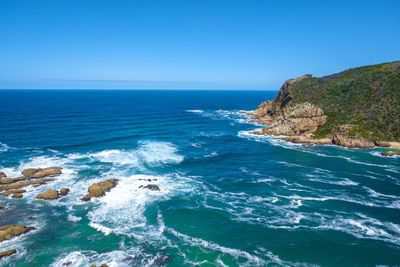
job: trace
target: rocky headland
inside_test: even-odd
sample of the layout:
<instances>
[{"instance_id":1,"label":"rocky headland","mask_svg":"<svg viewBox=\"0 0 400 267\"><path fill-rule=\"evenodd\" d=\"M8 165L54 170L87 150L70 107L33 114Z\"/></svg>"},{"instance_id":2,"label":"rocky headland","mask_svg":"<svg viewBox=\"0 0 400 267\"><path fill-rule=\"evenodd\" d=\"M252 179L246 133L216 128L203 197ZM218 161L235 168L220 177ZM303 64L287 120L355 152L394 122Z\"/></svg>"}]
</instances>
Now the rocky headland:
<instances>
[{"instance_id":1,"label":"rocky headland","mask_svg":"<svg viewBox=\"0 0 400 267\"><path fill-rule=\"evenodd\" d=\"M278 136L277 138L296 143L309 144L330 144L348 147L366 148L383 147L389 149L400 150L400 61L345 70L344 72L318 78L314 77L310 74L285 81L275 98L271 101L262 102L257 109L250 113L255 120L268 127L251 132L254 134ZM399 155L398 150L389 153L384 152L383 156Z\"/></svg>"}]
</instances>

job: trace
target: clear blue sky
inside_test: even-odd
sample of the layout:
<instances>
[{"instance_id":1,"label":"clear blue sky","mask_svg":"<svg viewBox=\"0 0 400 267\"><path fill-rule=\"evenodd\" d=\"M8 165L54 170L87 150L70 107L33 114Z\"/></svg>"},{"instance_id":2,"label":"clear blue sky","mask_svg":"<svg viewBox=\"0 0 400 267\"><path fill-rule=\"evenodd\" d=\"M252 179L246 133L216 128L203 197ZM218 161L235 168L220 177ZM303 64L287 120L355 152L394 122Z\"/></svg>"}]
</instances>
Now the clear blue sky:
<instances>
[{"instance_id":1,"label":"clear blue sky","mask_svg":"<svg viewBox=\"0 0 400 267\"><path fill-rule=\"evenodd\" d=\"M340 71L351 67L400 60L400 1L319 1L203 0L161 1L146 0L138 1L66 0L36 1L0 0L0 88L55 88L100 88L233 89L278 89L284 80L308 73L320 76Z\"/></svg>"}]
</instances>

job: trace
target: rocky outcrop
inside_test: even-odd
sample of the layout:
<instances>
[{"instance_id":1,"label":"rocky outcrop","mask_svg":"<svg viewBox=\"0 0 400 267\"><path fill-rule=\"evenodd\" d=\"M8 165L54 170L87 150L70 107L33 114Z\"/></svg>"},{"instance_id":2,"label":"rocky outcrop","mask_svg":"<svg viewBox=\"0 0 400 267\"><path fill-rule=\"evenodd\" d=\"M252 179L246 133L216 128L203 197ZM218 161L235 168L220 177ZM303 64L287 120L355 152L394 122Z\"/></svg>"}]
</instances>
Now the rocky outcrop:
<instances>
[{"instance_id":1,"label":"rocky outcrop","mask_svg":"<svg viewBox=\"0 0 400 267\"><path fill-rule=\"evenodd\" d=\"M304 144L332 144L332 140L329 138L325 138L315 139L305 136L286 136L288 137L278 138L280 139L288 142Z\"/></svg>"},{"instance_id":2,"label":"rocky outcrop","mask_svg":"<svg viewBox=\"0 0 400 267\"><path fill-rule=\"evenodd\" d=\"M48 190L48 191L41 193L36 196L36 199L53 200L58 199L59 197L59 193L55 190Z\"/></svg>"},{"instance_id":3,"label":"rocky outcrop","mask_svg":"<svg viewBox=\"0 0 400 267\"><path fill-rule=\"evenodd\" d=\"M67 194L71 191L70 190L69 188L63 188L61 189L59 194L62 196L64 196L69 195Z\"/></svg>"},{"instance_id":4,"label":"rocky outcrop","mask_svg":"<svg viewBox=\"0 0 400 267\"><path fill-rule=\"evenodd\" d=\"M327 122L328 118L323 109L317 105L300 99L307 99L307 97L299 97L299 93L293 88L298 88L300 83L304 89L304 84L308 84L313 75L305 75L297 78L285 81L275 98L271 101L265 101L254 111L250 113L258 122L269 126L251 133L261 135L286 136L280 139L296 143L313 144L333 144L346 147L368 148L372 148L376 146L383 147L392 147L391 143L380 140L368 131L362 135L356 125L346 124L341 124L323 138L315 138L314 135L317 130ZM323 84L322 80L318 83Z\"/></svg>"},{"instance_id":5,"label":"rocky outcrop","mask_svg":"<svg viewBox=\"0 0 400 267\"><path fill-rule=\"evenodd\" d=\"M318 127L322 125L326 122L327 116L323 115L323 111L319 108L309 103L301 103L303 104L290 105L281 109L281 111L274 117L269 117L270 126L262 129L261 134L276 135L284 135L291 136L309 134L314 132ZM258 132L254 132L257 134Z\"/></svg>"},{"instance_id":6,"label":"rocky outcrop","mask_svg":"<svg viewBox=\"0 0 400 267\"><path fill-rule=\"evenodd\" d=\"M62 196L66 196L69 192L70 191L69 188L62 188L59 192L55 190L48 190L45 192L41 193L36 196L36 199L53 200L57 199Z\"/></svg>"},{"instance_id":7,"label":"rocky outcrop","mask_svg":"<svg viewBox=\"0 0 400 267\"><path fill-rule=\"evenodd\" d=\"M274 100L263 102L256 110L251 113L259 122L270 126L253 132L255 134L259 134L293 136L305 136L314 133L318 127L322 125L326 122L327 118L322 109L308 102L298 103L292 103L292 99L291 86L296 83L304 79L313 77L311 75L305 75L297 78L285 81Z\"/></svg>"},{"instance_id":8,"label":"rocky outcrop","mask_svg":"<svg viewBox=\"0 0 400 267\"><path fill-rule=\"evenodd\" d=\"M11 239L12 238L29 232L36 229L33 227L28 227L24 225L7 225L5 226L1 226L0 229L0 242Z\"/></svg>"},{"instance_id":9,"label":"rocky outcrop","mask_svg":"<svg viewBox=\"0 0 400 267\"><path fill-rule=\"evenodd\" d=\"M102 264L98 267L109 267L107 264ZM97 266L98 265L94 264L89 267L97 267Z\"/></svg>"},{"instance_id":10,"label":"rocky outcrop","mask_svg":"<svg viewBox=\"0 0 400 267\"><path fill-rule=\"evenodd\" d=\"M5 173L0 171L0 178L2 178L7 177Z\"/></svg>"},{"instance_id":11,"label":"rocky outcrop","mask_svg":"<svg viewBox=\"0 0 400 267\"><path fill-rule=\"evenodd\" d=\"M31 185L42 185L55 180L53 179L41 179L39 180L33 180L17 182L8 184L4 184L0 185L0 191L14 189L18 189Z\"/></svg>"},{"instance_id":12,"label":"rocky outcrop","mask_svg":"<svg viewBox=\"0 0 400 267\"><path fill-rule=\"evenodd\" d=\"M256 110L251 113L253 115L261 122L265 124L270 124L274 122L279 112L288 105L289 105L292 99L292 95L290 89L291 85L304 79L312 77L311 73L303 76L293 79L286 80L280 89L276 97L271 101L266 101L262 103Z\"/></svg>"},{"instance_id":13,"label":"rocky outcrop","mask_svg":"<svg viewBox=\"0 0 400 267\"><path fill-rule=\"evenodd\" d=\"M6 257L16 253L17 251L14 249L10 249L12 250L8 250L0 253L0 259L4 257Z\"/></svg>"},{"instance_id":14,"label":"rocky outcrop","mask_svg":"<svg viewBox=\"0 0 400 267\"><path fill-rule=\"evenodd\" d=\"M340 146L347 147L367 148L371 148L375 147L375 145L373 141L362 138L364 137L358 136L352 136L350 133L351 129L352 131L352 127L353 126L345 124L347 125L341 125L333 136L332 141L332 143Z\"/></svg>"},{"instance_id":15,"label":"rocky outcrop","mask_svg":"<svg viewBox=\"0 0 400 267\"><path fill-rule=\"evenodd\" d=\"M111 179L101 182L95 183L88 187L88 191L89 193L80 200L87 201L91 200L91 198L96 197L100 197L104 195L105 193L109 191L117 185L118 181L118 179Z\"/></svg>"},{"instance_id":16,"label":"rocky outcrop","mask_svg":"<svg viewBox=\"0 0 400 267\"><path fill-rule=\"evenodd\" d=\"M7 197L11 195L12 198L14 198L18 199L23 197L23 193L24 193L27 191L23 189L9 189L11 190L7 190L3 192L3 194L6 198Z\"/></svg>"},{"instance_id":17,"label":"rocky outcrop","mask_svg":"<svg viewBox=\"0 0 400 267\"><path fill-rule=\"evenodd\" d=\"M385 152L381 152L381 155L384 156L393 156L400 155L400 151L387 151Z\"/></svg>"},{"instance_id":18,"label":"rocky outcrop","mask_svg":"<svg viewBox=\"0 0 400 267\"><path fill-rule=\"evenodd\" d=\"M338 73L321 77L314 77L307 75L285 81L275 98L271 101L265 101L257 109L251 113L258 122L271 127L254 133L261 134L295 136L303 136L311 138L331 138L333 144L344 146L366 148L377 146L399 149L400 137L399 124L400 112L398 108L400 104L400 61L384 63L349 69ZM351 130L344 133L340 128L345 125L351 125Z\"/></svg>"},{"instance_id":19,"label":"rocky outcrop","mask_svg":"<svg viewBox=\"0 0 400 267\"><path fill-rule=\"evenodd\" d=\"M26 169L22 171L22 176L15 178L6 178L5 173L0 180L0 192L3 191L3 196L9 196L11 193L13 198L22 198L25 190L17 191L18 189L32 185L35 186L39 186L47 183L55 179L41 179L47 177L53 177L61 174L63 170L59 167L49 167L47 168L32 168Z\"/></svg>"},{"instance_id":20,"label":"rocky outcrop","mask_svg":"<svg viewBox=\"0 0 400 267\"><path fill-rule=\"evenodd\" d=\"M62 172L60 167L49 167L47 168L33 168L27 169L22 171L23 176L28 177L35 179L40 178L47 177L52 176L50 177L56 176L61 174Z\"/></svg>"}]
</instances>

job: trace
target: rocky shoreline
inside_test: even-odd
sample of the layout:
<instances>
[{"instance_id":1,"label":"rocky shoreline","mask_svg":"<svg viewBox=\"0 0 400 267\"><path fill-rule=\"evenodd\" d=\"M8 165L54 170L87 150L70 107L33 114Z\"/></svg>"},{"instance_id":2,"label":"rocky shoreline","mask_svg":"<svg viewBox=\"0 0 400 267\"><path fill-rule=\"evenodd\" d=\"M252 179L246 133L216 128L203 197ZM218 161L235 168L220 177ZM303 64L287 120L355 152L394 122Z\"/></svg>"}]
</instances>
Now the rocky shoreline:
<instances>
[{"instance_id":1,"label":"rocky shoreline","mask_svg":"<svg viewBox=\"0 0 400 267\"><path fill-rule=\"evenodd\" d=\"M353 133L353 125L347 124L342 124L333 132L321 138L314 136L317 129L326 123L328 117L321 108L311 103L294 101L293 96L291 92L293 85L305 79L312 78L312 75L308 74L303 76L285 81L275 98L271 101L266 101L260 104L257 109L247 114L256 122L267 127L250 132L253 134L275 136L279 139L290 142L304 144L315 144L319 145L324 144L335 145L352 148L382 148L395 150L380 153L383 156L391 156L400 155L400 142L389 142L375 137L372 132L368 132L368 137L366 138Z\"/></svg>"},{"instance_id":2,"label":"rocky shoreline","mask_svg":"<svg viewBox=\"0 0 400 267\"><path fill-rule=\"evenodd\" d=\"M10 197L14 199L22 199L24 193L33 188L29 186L37 187L48 183L54 181L56 177L62 174L62 168L58 167L48 167L46 168L30 168L22 171L22 175L16 178L8 178L5 172L0 172L0 192L5 197ZM118 185L118 179L109 179L101 182L94 183L88 187L88 194L80 199L86 202L94 198L101 197ZM26 234L37 229L35 227L23 225L8 225L0 226L0 242L6 241L18 236ZM36 199L42 201L42 200L51 201L59 199L61 197L67 197L70 191L70 188L62 188L59 190L55 190L51 189L36 195ZM158 185L150 183L146 185L140 185L139 188L155 191L159 191L160 189ZM17 253L17 249L11 249L6 251L0 252L0 259L10 256ZM36 220L36 217L27 215L27 219L31 221ZM10 208L0 206L0 212L7 210ZM152 180L148 179L147 182L157 181L157 179ZM105 267L109 265L103 263L101 266Z\"/></svg>"}]
</instances>

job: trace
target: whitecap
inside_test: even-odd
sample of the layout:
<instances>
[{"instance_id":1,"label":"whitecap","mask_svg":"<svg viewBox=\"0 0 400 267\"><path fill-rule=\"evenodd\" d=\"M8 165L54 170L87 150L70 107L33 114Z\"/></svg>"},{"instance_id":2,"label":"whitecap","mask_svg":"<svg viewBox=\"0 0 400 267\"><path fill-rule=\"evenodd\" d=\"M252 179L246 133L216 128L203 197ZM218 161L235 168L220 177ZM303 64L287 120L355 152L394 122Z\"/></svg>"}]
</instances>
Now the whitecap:
<instances>
[{"instance_id":1,"label":"whitecap","mask_svg":"<svg viewBox=\"0 0 400 267\"><path fill-rule=\"evenodd\" d=\"M204 113L204 110L194 109L192 110L186 110L186 112L193 113Z\"/></svg>"},{"instance_id":2,"label":"whitecap","mask_svg":"<svg viewBox=\"0 0 400 267\"><path fill-rule=\"evenodd\" d=\"M80 221L80 220L83 218L79 217L69 214L67 218L68 218L69 221L76 222Z\"/></svg>"},{"instance_id":3,"label":"whitecap","mask_svg":"<svg viewBox=\"0 0 400 267\"><path fill-rule=\"evenodd\" d=\"M2 153L7 152L10 148L7 144L0 142L0 153Z\"/></svg>"}]
</instances>

